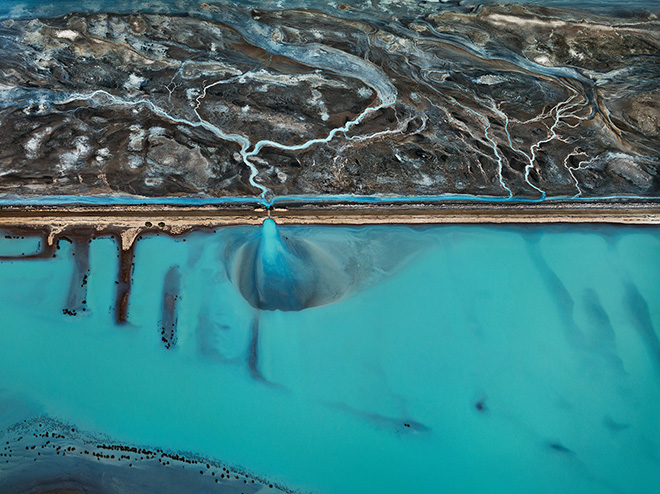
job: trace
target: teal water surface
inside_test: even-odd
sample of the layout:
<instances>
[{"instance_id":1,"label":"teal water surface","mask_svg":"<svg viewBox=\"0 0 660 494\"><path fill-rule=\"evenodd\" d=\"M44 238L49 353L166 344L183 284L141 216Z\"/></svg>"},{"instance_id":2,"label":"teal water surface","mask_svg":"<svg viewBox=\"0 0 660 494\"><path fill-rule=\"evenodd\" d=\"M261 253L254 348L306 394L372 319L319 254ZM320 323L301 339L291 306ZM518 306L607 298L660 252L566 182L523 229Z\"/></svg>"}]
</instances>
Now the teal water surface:
<instances>
[{"instance_id":1,"label":"teal water surface","mask_svg":"<svg viewBox=\"0 0 660 494\"><path fill-rule=\"evenodd\" d=\"M265 227L233 227L181 237L148 236L137 242L127 324L117 324L114 314L118 248L114 238L91 239L84 299L87 310L72 316L64 313L76 272L75 244L61 240L53 258L0 261L0 429L0 454L0 481L1 492L35 492L19 486L49 486L55 471L86 486L104 470L116 488L98 492L138 492L127 476L137 467L147 476L146 460L95 459L88 469L83 449L91 449L102 435L117 444L152 448L238 467L285 490L320 493L485 492L653 493L660 483L660 263L660 229L653 227L575 226L511 227L465 226L278 227L270 222ZM33 451L16 437L36 437L47 420L70 425L77 433L58 440L81 451L76 460L49 452L44 438ZM36 244L0 235L0 253L5 256ZM242 492L210 479L198 492ZM159 466L158 472L186 472L182 465ZM150 492L183 492L172 485L155 487ZM209 477L205 468L193 471L197 483Z\"/></svg>"}]
</instances>

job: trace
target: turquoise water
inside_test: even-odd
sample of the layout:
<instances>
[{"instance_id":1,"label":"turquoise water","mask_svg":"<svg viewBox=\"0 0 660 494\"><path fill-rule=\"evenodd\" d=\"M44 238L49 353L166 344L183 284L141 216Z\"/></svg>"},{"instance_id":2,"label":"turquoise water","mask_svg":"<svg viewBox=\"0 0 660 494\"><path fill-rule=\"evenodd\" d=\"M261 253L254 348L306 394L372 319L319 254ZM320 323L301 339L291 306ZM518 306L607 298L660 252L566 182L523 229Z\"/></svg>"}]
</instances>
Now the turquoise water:
<instances>
[{"instance_id":1,"label":"turquoise water","mask_svg":"<svg viewBox=\"0 0 660 494\"><path fill-rule=\"evenodd\" d=\"M61 240L54 258L0 261L0 448L11 448L11 456L0 456L0 492L24 492L17 485L50 485L45 481L66 472L84 485L104 470L114 479L107 492L178 492L242 492L225 483L212 483L205 466L190 473L183 484L156 485L160 478L183 479L186 464L151 467L148 460L89 459L81 451L98 447L100 435L113 444L154 448L209 462L209 472L220 462L266 480L263 492L288 489L313 493L500 492L653 493L660 481L660 263L660 229L653 227L571 226L517 227L460 226L280 227L270 223L265 227L233 227L176 238L149 235L137 243L127 324L116 324L114 311L118 248L114 238L93 239L89 245L89 272L83 292L87 310L72 316L62 313L82 271L74 256L76 245ZM41 427L60 431L53 444L77 448L76 460L49 452ZM0 237L0 253L6 256L37 245L31 240ZM137 489L130 476L137 467L150 484ZM194 491L192 482L210 481Z\"/></svg>"}]
</instances>

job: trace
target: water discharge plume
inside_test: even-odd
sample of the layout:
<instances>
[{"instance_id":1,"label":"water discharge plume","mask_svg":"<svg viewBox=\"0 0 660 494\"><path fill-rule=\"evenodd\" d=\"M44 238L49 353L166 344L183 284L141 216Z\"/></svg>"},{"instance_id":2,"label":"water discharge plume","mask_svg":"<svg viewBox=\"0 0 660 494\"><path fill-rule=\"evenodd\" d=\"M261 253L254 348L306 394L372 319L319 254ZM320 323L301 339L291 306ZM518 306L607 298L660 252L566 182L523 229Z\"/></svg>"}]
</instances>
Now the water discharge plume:
<instances>
[{"instance_id":1,"label":"water discharge plume","mask_svg":"<svg viewBox=\"0 0 660 494\"><path fill-rule=\"evenodd\" d=\"M353 291L365 289L392 273L415 253L421 251L431 238L425 237L427 242L421 240L422 232L406 227L387 229L381 227L355 228L329 228L313 229L301 227L279 227L272 218L267 218L258 232L229 240L225 252L228 275L243 297L255 308L265 310L295 311L328 304L341 299Z\"/></svg>"},{"instance_id":2,"label":"water discharge plume","mask_svg":"<svg viewBox=\"0 0 660 494\"><path fill-rule=\"evenodd\" d=\"M325 304L341 298L351 286L349 273L343 273L338 262L320 248L304 239L282 236L274 220L267 218L260 231L247 242L239 247L235 254L231 255L230 276L245 299L255 308L269 310L297 311L306 308ZM231 245L227 248L231 253Z\"/></svg>"}]
</instances>

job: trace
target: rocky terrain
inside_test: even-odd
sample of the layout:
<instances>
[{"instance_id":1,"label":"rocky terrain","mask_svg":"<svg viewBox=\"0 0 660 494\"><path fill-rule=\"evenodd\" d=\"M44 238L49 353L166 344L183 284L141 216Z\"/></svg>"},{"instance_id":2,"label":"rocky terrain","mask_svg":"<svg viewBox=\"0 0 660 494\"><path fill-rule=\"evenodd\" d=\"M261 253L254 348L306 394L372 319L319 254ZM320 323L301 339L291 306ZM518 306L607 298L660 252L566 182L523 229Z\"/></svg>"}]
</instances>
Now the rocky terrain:
<instances>
[{"instance_id":1,"label":"rocky terrain","mask_svg":"<svg viewBox=\"0 0 660 494\"><path fill-rule=\"evenodd\" d=\"M660 24L654 14L620 17L520 5L438 7L425 2L380 2L377 9L365 7L364 2L329 3L308 8L259 10L218 3L191 3L185 15L156 9L153 13L72 13L56 17L6 16L0 23L0 192L6 196L115 194L206 197L358 194L433 196L448 194L502 198L598 197L615 195L660 196L660 91L659 86Z\"/></svg>"}]
</instances>

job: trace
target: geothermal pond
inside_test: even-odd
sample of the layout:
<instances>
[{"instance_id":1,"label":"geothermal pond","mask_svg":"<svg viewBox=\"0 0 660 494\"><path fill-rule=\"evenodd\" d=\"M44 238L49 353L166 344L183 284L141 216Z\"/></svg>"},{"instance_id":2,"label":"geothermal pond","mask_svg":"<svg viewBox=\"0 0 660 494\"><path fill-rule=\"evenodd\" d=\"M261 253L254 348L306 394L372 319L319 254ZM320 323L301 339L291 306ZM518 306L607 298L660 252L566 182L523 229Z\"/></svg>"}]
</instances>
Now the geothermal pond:
<instances>
[{"instance_id":1,"label":"geothermal pond","mask_svg":"<svg viewBox=\"0 0 660 494\"><path fill-rule=\"evenodd\" d=\"M268 219L263 226L237 226L178 237L144 235L135 246L133 275L125 323L117 322L118 245L114 238L60 239L54 254L46 259L10 259L40 252L40 240L3 232L0 243L0 315L0 491L7 493L73 489L101 492L311 492L315 493L520 492L627 493L653 492L660 481L660 263L660 229L652 227L566 226L520 227L454 226L278 227Z\"/></svg>"}]
</instances>

